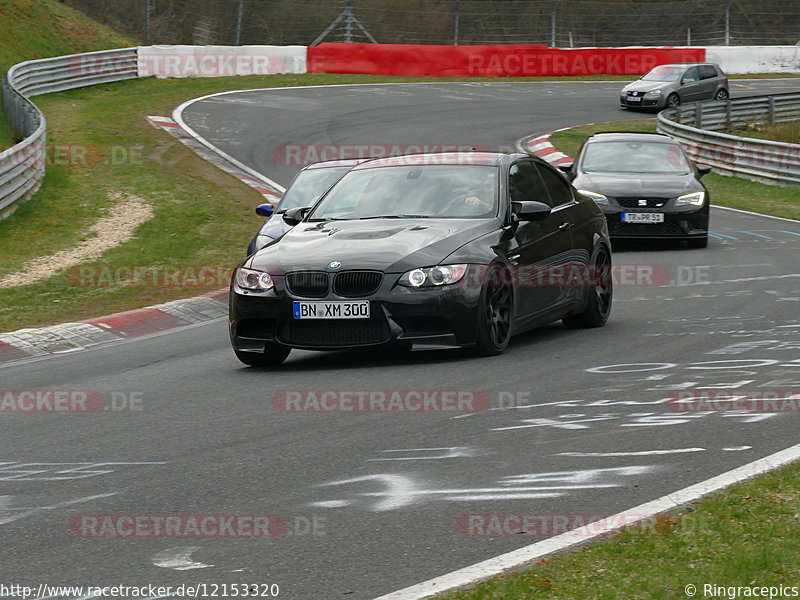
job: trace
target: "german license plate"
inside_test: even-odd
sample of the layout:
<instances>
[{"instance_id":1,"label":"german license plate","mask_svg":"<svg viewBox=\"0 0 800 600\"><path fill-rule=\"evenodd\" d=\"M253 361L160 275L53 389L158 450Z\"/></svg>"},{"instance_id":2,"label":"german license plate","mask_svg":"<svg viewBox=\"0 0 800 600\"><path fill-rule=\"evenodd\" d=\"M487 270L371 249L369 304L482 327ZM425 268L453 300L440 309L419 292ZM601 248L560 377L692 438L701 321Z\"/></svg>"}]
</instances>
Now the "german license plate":
<instances>
[{"instance_id":1,"label":"german license plate","mask_svg":"<svg viewBox=\"0 0 800 600\"><path fill-rule=\"evenodd\" d=\"M664 222L664 213L622 213L621 220L627 223L660 223Z\"/></svg>"},{"instance_id":2,"label":"german license plate","mask_svg":"<svg viewBox=\"0 0 800 600\"><path fill-rule=\"evenodd\" d=\"M313 302L295 301L293 304L293 314L295 319L362 319L370 317L370 306L369 301L337 302Z\"/></svg>"},{"instance_id":3,"label":"german license plate","mask_svg":"<svg viewBox=\"0 0 800 600\"><path fill-rule=\"evenodd\" d=\"M641 102L642 97L638 97L628 96L627 99L628 102Z\"/></svg>"}]
</instances>

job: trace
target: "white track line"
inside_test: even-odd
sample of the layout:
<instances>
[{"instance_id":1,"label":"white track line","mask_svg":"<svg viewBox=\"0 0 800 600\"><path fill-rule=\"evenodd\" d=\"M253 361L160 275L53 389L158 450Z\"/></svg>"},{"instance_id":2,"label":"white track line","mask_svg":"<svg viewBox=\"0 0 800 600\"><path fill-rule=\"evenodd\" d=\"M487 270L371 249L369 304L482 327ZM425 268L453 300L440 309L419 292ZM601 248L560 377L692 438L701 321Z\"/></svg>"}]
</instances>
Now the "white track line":
<instances>
[{"instance_id":1,"label":"white track line","mask_svg":"<svg viewBox=\"0 0 800 600\"><path fill-rule=\"evenodd\" d=\"M716 209L726 210L749 215L759 217L763 217L792 223L796 224L800 222L800 221L793 219L775 216L751 211L712 204L711 206Z\"/></svg>"},{"instance_id":2,"label":"white track line","mask_svg":"<svg viewBox=\"0 0 800 600\"><path fill-rule=\"evenodd\" d=\"M527 546L404 589L381 596L374 600L421 600L444 592L474 585L504 572L519 569L551 554L565 550L573 546L586 544L588 540L618 529L622 523L629 525L634 521L622 521L634 515L641 521L657 514L673 510L739 482L755 477L800 459L800 444L798 444L722 474L594 523L592 528L599 533L592 535L578 535L568 532Z\"/></svg>"}]
</instances>

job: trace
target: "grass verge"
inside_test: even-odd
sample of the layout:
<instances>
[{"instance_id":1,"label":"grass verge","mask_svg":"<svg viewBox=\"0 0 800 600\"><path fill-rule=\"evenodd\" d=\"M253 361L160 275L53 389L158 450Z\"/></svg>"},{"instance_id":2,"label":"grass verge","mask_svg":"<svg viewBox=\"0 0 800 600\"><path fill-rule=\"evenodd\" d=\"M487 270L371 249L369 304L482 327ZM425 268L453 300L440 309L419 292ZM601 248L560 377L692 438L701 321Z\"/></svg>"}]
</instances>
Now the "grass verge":
<instances>
[{"instance_id":1,"label":"grass verge","mask_svg":"<svg viewBox=\"0 0 800 600\"><path fill-rule=\"evenodd\" d=\"M800 504L800 466L794 464L760 477L731 487L673 515L661 516L644 526L627 528L609 539L575 551L544 559L528 570L495 578L468 591L438 596L441 600L546 599L665 599L692 598L686 586L695 586L695 597L743 597L755 595L740 591L738 596L706 593L703 585L759 587L800 586L800 529L797 524ZM792 597L790 593L776 597Z\"/></svg>"},{"instance_id":2,"label":"grass verge","mask_svg":"<svg viewBox=\"0 0 800 600\"><path fill-rule=\"evenodd\" d=\"M788 122L775 124L751 123L732 127L724 133L738 136L796 144L800 141L800 119Z\"/></svg>"},{"instance_id":3,"label":"grass verge","mask_svg":"<svg viewBox=\"0 0 800 600\"><path fill-rule=\"evenodd\" d=\"M800 187L768 185L737 177L719 175L712 173L702 179L708 190L713 204L795 219L800 219ZM604 131L656 131L656 119L622 121L594 124L557 132L549 140L560 151L570 156L575 156L582 142L587 136Z\"/></svg>"},{"instance_id":4,"label":"grass verge","mask_svg":"<svg viewBox=\"0 0 800 600\"><path fill-rule=\"evenodd\" d=\"M3 0L0 4L0 75L15 64L26 60L113 48L133 46L135 42L96 22L79 11L53 0ZM0 151L9 147L15 142L0 109Z\"/></svg>"}]
</instances>

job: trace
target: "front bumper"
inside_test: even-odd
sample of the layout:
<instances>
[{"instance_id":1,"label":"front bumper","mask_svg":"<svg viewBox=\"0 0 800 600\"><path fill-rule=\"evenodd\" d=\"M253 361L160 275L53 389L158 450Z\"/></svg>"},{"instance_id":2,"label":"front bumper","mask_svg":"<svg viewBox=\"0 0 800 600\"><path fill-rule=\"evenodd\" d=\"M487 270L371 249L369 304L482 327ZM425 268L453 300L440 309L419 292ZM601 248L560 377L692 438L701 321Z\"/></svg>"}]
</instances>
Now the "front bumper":
<instances>
[{"instance_id":1,"label":"front bumper","mask_svg":"<svg viewBox=\"0 0 800 600\"><path fill-rule=\"evenodd\" d=\"M230 337L234 349L242 351L261 352L268 343L302 349L327 350L374 346L396 341L405 341L418 345L459 347L473 345L476 340L476 328L481 287L462 283L438 287L408 288L396 284L401 274L385 274L378 291L366 298L344 298L331 292L323 298L307 298L294 295L286 289L284 277L274 276L275 288L266 292L247 292L232 284L230 296ZM370 317L366 319L296 319L293 314L293 302L298 301L343 301L368 300L370 304Z\"/></svg>"},{"instance_id":2,"label":"front bumper","mask_svg":"<svg viewBox=\"0 0 800 600\"><path fill-rule=\"evenodd\" d=\"M636 108L661 109L665 107L666 97L662 94L655 96L645 93L646 94L630 97L626 94L620 94L620 106L626 108ZM638 98L641 100L631 100L631 98Z\"/></svg>"},{"instance_id":3,"label":"front bumper","mask_svg":"<svg viewBox=\"0 0 800 600\"><path fill-rule=\"evenodd\" d=\"M708 203L703 208L692 210L662 210L654 209L640 210L611 206L601 207L606 215L610 238L615 239L632 239L643 238L666 239L690 239L708 236L709 218ZM664 221L660 223L640 223L622 222L622 213L644 213L646 212L662 212L664 216Z\"/></svg>"}]
</instances>

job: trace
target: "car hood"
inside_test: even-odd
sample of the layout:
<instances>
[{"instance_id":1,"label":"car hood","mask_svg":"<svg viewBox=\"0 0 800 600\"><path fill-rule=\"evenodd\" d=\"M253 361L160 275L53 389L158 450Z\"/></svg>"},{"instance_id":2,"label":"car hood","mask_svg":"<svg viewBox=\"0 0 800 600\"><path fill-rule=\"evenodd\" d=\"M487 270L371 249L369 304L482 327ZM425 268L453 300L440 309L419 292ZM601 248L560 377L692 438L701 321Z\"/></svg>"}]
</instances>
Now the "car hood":
<instances>
[{"instance_id":1,"label":"car hood","mask_svg":"<svg viewBox=\"0 0 800 600\"><path fill-rule=\"evenodd\" d=\"M696 191L703 190L702 186L692 173L684 175L678 174L660 174L582 173L572 182L576 188L596 192L611 197L618 197L645 196L661 198L669 198Z\"/></svg>"},{"instance_id":2,"label":"car hood","mask_svg":"<svg viewBox=\"0 0 800 600\"><path fill-rule=\"evenodd\" d=\"M648 92L655 89L660 88L671 85L675 82L644 81L637 81L632 83L631 83L626 86L626 91L631 91Z\"/></svg>"},{"instance_id":3,"label":"car hood","mask_svg":"<svg viewBox=\"0 0 800 600\"><path fill-rule=\"evenodd\" d=\"M248 266L275 274L297 270L328 270L328 264L335 260L341 263L341 270L370 269L399 273L415 268L436 265L469 241L500 228L498 219L378 219L346 221L302 222L277 241L272 243L253 255Z\"/></svg>"}]
</instances>

